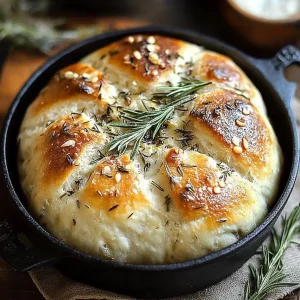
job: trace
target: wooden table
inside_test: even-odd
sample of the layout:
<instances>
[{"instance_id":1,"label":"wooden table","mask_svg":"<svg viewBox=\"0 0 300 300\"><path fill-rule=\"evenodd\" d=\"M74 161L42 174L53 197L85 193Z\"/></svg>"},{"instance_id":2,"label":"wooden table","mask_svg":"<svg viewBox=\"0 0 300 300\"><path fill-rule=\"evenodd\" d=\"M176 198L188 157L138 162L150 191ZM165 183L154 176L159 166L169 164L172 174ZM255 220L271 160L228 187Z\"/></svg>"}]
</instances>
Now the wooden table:
<instances>
[{"instance_id":1,"label":"wooden table","mask_svg":"<svg viewBox=\"0 0 300 300\"><path fill-rule=\"evenodd\" d=\"M35 53L31 53L24 51L13 51L8 57L4 66L0 79L0 124L1 124L10 105L17 92L32 73L46 60L46 56L38 55ZM34 300L43 298L31 280L27 273L20 273L14 272L0 257L0 270L1 268L0 277L0 298L4 300L9 299L30 299ZM1 181L0 186L0 193L2 196L0 199L0 220L6 219L7 217L14 218L14 213L3 195L3 184Z\"/></svg>"},{"instance_id":2,"label":"wooden table","mask_svg":"<svg viewBox=\"0 0 300 300\"><path fill-rule=\"evenodd\" d=\"M0 124L1 124L10 105L17 92L29 77L48 57L45 55L30 52L22 50L16 50L9 55L3 68L0 80ZM28 299L33 300L43 299L43 298L31 280L27 273L14 272L4 261L0 259L0 267L2 278L0 274L0 299L24 300ZM3 196L0 199L0 220L9 217L14 218L14 214ZM300 300L300 293L286 297L285 300ZM117 23L116 27L128 26L133 24L122 21L121 25ZM0 194L3 195L3 187L1 182L0 187Z\"/></svg>"}]
</instances>

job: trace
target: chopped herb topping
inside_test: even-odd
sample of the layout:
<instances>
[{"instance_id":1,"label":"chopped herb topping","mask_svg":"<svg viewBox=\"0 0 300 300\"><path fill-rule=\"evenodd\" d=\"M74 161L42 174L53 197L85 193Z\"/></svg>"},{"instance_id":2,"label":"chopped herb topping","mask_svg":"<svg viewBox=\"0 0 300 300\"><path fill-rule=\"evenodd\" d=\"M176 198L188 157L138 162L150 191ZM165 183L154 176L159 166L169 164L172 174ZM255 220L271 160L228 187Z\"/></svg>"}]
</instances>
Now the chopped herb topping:
<instances>
[{"instance_id":1,"label":"chopped herb topping","mask_svg":"<svg viewBox=\"0 0 300 300\"><path fill-rule=\"evenodd\" d=\"M161 191L164 191L164 189L156 183L153 181L151 181L151 184Z\"/></svg>"},{"instance_id":2,"label":"chopped herb topping","mask_svg":"<svg viewBox=\"0 0 300 300\"><path fill-rule=\"evenodd\" d=\"M180 176L183 177L184 175L183 171L180 165L177 166L177 171Z\"/></svg>"},{"instance_id":3,"label":"chopped herb topping","mask_svg":"<svg viewBox=\"0 0 300 300\"><path fill-rule=\"evenodd\" d=\"M50 135L50 140L51 140L55 137L56 133L55 131L52 131Z\"/></svg>"},{"instance_id":4,"label":"chopped herb topping","mask_svg":"<svg viewBox=\"0 0 300 300\"><path fill-rule=\"evenodd\" d=\"M191 182L190 181L189 179L188 182L186 185L186 190L189 192L193 192L191 193L195 192L195 190Z\"/></svg>"},{"instance_id":5,"label":"chopped herb topping","mask_svg":"<svg viewBox=\"0 0 300 300\"><path fill-rule=\"evenodd\" d=\"M225 183L226 181L229 175L230 177L231 175L234 171L234 170L229 168L228 166L221 162L219 163L217 163L217 165L221 170L222 174L219 178L219 179L224 181Z\"/></svg>"},{"instance_id":6,"label":"chopped herb topping","mask_svg":"<svg viewBox=\"0 0 300 300\"><path fill-rule=\"evenodd\" d=\"M139 151L140 156L144 164L144 173L146 173L149 169L151 165L149 161L148 162L148 158L149 158L157 153L158 152L154 152L149 155L144 154L142 151Z\"/></svg>"},{"instance_id":7,"label":"chopped herb topping","mask_svg":"<svg viewBox=\"0 0 300 300\"><path fill-rule=\"evenodd\" d=\"M74 164L74 160L72 158L70 154L68 154L66 155L66 159L68 163L68 164L72 166Z\"/></svg>"},{"instance_id":8,"label":"chopped herb topping","mask_svg":"<svg viewBox=\"0 0 300 300\"><path fill-rule=\"evenodd\" d=\"M49 126L55 121L53 120L48 120L45 127L47 128Z\"/></svg>"},{"instance_id":9,"label":"chopped herb topping","mask_svg":"<svg viewBox=\"0 0 300 300\"><path fill-rule=\"evenodd\" d=\"M196 165L192 165L181 163L181 166L184 168L193 168L198 166Z\"/></svg>"},{"instance_id":10,"label":"chopped herb topping","mask_svg":"<svg viewBox=\"0 0 300 300\"><path fill-rule=\"evenodd\" d=\"M166 205L166 211L169 212L170 210L171 198L168 194L165 198L165 202L164 205Z\"/></svg>"},{"instance_id":11,"label":"chopped herb topping","mask_svg":"<svg viewBox=\"0 0 300 300\"><path fill-rule=\"evenodd\" d=\"M100 130L97 124L95 123L94 123L92 128L90 130L94 132L100 133Z\"/></svg>"},{"instance_id":12,"label":"chopped herb topping","mask_svg":"<svg viewBox=\"0 0 300 300\"><path fill-rule=\"evenodd\" d=\"M175 133L176 132L180 134L182 136L175 141L180 141L182 147L189 146L189 142L193 139L192 131L187 129L189 122L190 121L186 122L183 121L184 125L182 129L175 129Z\"/></svg>"},{"instance_id":13,"label":"chopped herb topping","mask_svg":"<svg viewBox=\"0 0 300 300\"><path fill-rule=\"evenodd\" d=\"M81 204L80 200L76 200L76 204L79 209L80 209L81 205Z\"/></svg>"},{"instance_id":14,"label":"chopped herb topping","mask_svg":"<svg viewBox=\"0 0 300 300\"><path fill-rule=\"evenodd\" d=\"M123 98L127 103L128 105L130 104L132 99L131 98L131 93L129 92L120 92L119 95L119 97Z\"/></svg>"},{"instance_id":15,"label":"chopped herb topping","mask_svg":"<svg viewBox=\"0 0 300 300\"><path fill-rule=\"evenodd\" d=\"M83 181L83 178L79 178L81 179L75 180L75 184L78 191Z\"/></svg>"},{"instance_id":16,"label":"chopped herb topping","mask_svg":"<svg viewBox=\"0 0 300 300\"><path fill-rule=\"evenodd\" d=\"M129 170L127 169L122 165L118 165L117 168L119 172L124 173L129 173Z\"/></svg>"},{"instance_id":17,"label":"chopped herb topping","mask_svg":"<svg viewBox=\"0 0 300 300\"><path fill-rule=\"evenodd\" d=\"M117 204L115 205L109 209L109 212L115 209L120 205Z\"/></svg>"},{"instance_id":18,"label":"chopped herb topping","mask_svg":"<svg viewBox=\"0 0 300 300\"><path fill-rule=\"evenodd\" d=\"M104 158L106 156L99 150L97 150L98 156L97 158L93 159L90 163L90 165L95 164Z\"/></svg>"},{"instance_id":19,"label":"chopped herb topping","mask_svg":"<svg viewBox=\"0 0 300 300\"><path fill-rule=\"evenodd\" d=\"M234 105L231 103L226 103L225 106L228 110L233 110L234 109Z\"/></svg>"},{"instance_id":20,"label":"chopped herb topping","mask_svg":"<svg viewBox=\"0 0 300 300\"><path fill-rule=\"evenodd\" d=\"M183 193L179 193L180 198L184 200L188 200L187 196L185 196L187 195Z\"/></svg>"},{"instance_id":21,"label":"chopped herb topping","mask_svg":"<svg viewBox=\"0 0 300 300\"><path fill-rule=\"evenodd\" d=\"M67 193L65 193L61 195L60 198L61 199L67 195Z\"/></svg>"},{"instance_id":22,"label":"chopped herb topping","mask_svg":"<svg viewBox=\"0 0 300 300\"><path fill-rule=\"evenodd\" d=\"M173 191L174 187L175 182L176 184L176 180L175 178L172 174L170 169L167 163L165 163L165 169L170 182L171 188Z\"/></svg>"}]
</instances>

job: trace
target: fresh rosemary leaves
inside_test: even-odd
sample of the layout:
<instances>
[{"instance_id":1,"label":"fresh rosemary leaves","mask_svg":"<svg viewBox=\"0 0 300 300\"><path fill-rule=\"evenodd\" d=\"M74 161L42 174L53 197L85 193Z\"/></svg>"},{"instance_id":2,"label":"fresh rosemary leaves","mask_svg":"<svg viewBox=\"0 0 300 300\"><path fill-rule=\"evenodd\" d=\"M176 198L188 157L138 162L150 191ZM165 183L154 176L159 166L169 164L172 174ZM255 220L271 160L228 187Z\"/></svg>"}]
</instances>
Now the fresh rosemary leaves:
<instances>
[{"instance_id":1,"label":"fresh rosemary leaves","mask_svg":"<svg viewBox=\"0 0 300 300\"><path fill-rule=\"evenodd\" d=\"M40 51L48 55L52 48L62 43L69 43L98 34L100 30L94 26L82 26L71 29L65 29L66 22L61 19L45 19L43 14L40 14L40 17L32 16L31 13L46 13L50 1L43 0L35 1L27 1L12 0L8 1L0 1L0 41L5 40L9 42L9 46L14 47L22 47Z\"/></svg>"},{"instance_id":2,"label":"fresh rosemary leaves","mask_svg":"<svg viewBox=\"0 0 300 300\"><path fill-rule=\"evenodd\" d=\"M169 86L159 87L160 92L154 93L152 98L161 105L157 109L144 111L125 109L121 112L121 116L125 122L121 123L110 123L109 126L127 129L128 130L125 134L117 136L113 140L109 142L106 148L108 152L117 152L122 155L127 150L129 145L133 146L131 154L131 160L135 157L140 145L147 133L150 133L153 139L154 139L164 123L170 119L174 113L175 109L195 99L197 90L211 83L198 80L184 78L177 86Z\"/></svg>"},{"instance_id":3,"label":"fresh rosemary leaves","mask_svg":"<svg viewBox=\"0 0 300 300\"><path fill-rule=\"evenodd\" d=\"M189 95L195 94L199 89L207 85L211 84L211 82L205 82L201 80L194 79L188 78L181 78L181 82L178 85L174 86L166 86L158 87L158 89L162 91L161 92L157 92L153 94L153 99L169 99L176 98L176 99L188 96Z\"/></svg>"},{"instance_id":4,"label":"fresh rosemary leaves","mask_svg":"<svg viewBox=\"0 0 300 300\"><path fill-rule=\"evenodd\" d=\"M288 218L283 218L283 229L280 236L275 230L272 233L272 238L270 246L263 246L262 251L262 258L261 265L256 269L252 266L250 266L251 276L252 278L246 283L244 297L245 300L261 300L265 299L267 294L277 288L297 285L298 283L281 282L286 276L283 271L283 264L282 260L284 252L293 241L296 235L300 233L300 204L292 212Z\"/></svg>"}]
</instances>

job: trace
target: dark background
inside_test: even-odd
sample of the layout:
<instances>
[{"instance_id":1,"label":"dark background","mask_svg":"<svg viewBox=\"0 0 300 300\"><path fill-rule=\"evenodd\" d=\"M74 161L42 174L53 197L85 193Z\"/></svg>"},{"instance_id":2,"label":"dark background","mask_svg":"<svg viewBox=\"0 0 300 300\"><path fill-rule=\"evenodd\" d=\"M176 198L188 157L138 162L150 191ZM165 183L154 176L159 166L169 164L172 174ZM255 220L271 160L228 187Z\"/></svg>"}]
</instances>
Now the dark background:
<instances>
[{"instance_id":1,"label":"dark background","mask_svg":"<svg viewBox=\"0 0 300 300\"><path fill-rule=\"evenodd\" d=\"M215 37L232 45L240 49L246 53L258 57L269 57L275 54L279 49L273 49L269 51L262 50L252 46L232 30L225 20L222 11L224 4L227 0L124 0L50 0L46 7L43 7L41 0L31 0L32 4L29 13L34 13L42 8L47 10L47 16L51 15L64 18L78 16L78 18L87 17L91 19L94 17L124 17L157 25L167 25L191 29ZM0 42L0 72L3 58L7 48L3 42ZM244 36L247 36L247 31Z\"/></svg>"},{"instance_id":2,"label":"dark background","mask_svg":"<svg viewBox=\"0 0 300 300\"><path fill-rule=\"evenodd\" d=\"M251 46L247 43L236 36L225 21L221 11L225 0L130 0L107 0L103 1L99 0L51 0L49 10L52 13L62 15L77 15L95 16L99 17L103 16L108 17L108 16L125 17L147 22L157 25L169 25L183 28L187 28L216 37L226 42L231 44L249 54L264 57L274 54L277 51L269 52L261 51Z\"/></svg>"}]
</instances>

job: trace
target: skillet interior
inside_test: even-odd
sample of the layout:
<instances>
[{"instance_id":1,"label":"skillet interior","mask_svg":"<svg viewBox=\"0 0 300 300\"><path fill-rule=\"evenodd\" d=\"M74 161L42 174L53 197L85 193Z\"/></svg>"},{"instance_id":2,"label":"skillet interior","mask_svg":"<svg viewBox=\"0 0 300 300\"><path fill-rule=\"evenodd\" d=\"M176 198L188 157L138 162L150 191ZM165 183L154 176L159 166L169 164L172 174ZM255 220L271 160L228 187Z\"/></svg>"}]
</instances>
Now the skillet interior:
<instances>
[{"instance_id":1,"label":"skillet interior","mask_svg":"<svg viewBox=\"0 0 300 300\"><path fill-rule=\"evenodd\" d=\"M77 258L79 268L84 267L86 263L93 263L92 268L108 268L112 267L120 270L125 269L131 272L136 270L152 272L171 271L185 271L197 265L205 265L210 262L216 261L221 258L227 259L242 251L245 252L244 261L254 252L259 244L257 237L264 238L275 221L287 200L293 186L296 175L298 163L298 155L296 150L295 129L290 117L290 111L274 88L264 77L250 59L236 50L212 39L204 36L191 34L187 31L182 31L150 27L145 29L127 30L117 33L110 33L95 37L72 46L51 59L33 75L21 90L9 112L4 128L1 151L2 151L1 163L4 170L5 179L14 202L39 234L50 244L60 250L65 250L72 259ZM220 251L195 260L175 264L154 266L148 265L134 265L110 262L105 262L69 248L45 231L30 215L26 209L26 202L19 183L17 167L17 146L16 139L24 113L29 105L57 70L69 64L76 62L87 54L124 36L130 34L147 32L171 36L190 42L201 45L208 49L224 54L232 58L245 72L261 92L267 108L268 114L283 151L284 159L284 169L277 200L272 207L265 221L251 233L236 243ZM69 262L70 258L66 257L59 266L68 274ZM215 279L209 283L218 280L218 275ZM240 260L239 266L244 262ZM194 286L190 291L196 290Z\"/></svg>"}]
</instances>

